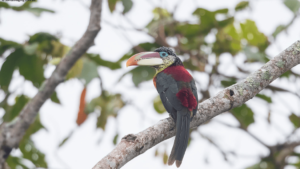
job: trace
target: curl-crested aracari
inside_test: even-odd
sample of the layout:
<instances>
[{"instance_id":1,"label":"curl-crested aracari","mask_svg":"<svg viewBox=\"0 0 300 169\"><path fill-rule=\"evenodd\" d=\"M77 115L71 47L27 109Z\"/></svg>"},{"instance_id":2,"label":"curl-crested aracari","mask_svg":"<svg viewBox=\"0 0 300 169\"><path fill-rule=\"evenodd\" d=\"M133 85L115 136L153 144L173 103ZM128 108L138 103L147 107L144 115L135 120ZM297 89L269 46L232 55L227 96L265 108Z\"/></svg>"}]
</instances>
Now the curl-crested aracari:
<instances>
[{"instance_id":1,"label":"curl-crested aracari","mask_svg":"<svg viewBox=\"0 0 300 169\"><path fill-rule=\"evenodd\" d=\"M160 96L162 102L165 108L170 115L173 119L176 125L176 135L173 147L170 155L168 160L168 164L171 165L176 161L176 165L178 168L181 164L186 150L189 138L189 132L190 122L197 111L198 103L197 89L196 88L194 79L184 67L181 61L171 49L165 47L161 47L152 52L142 52L134 55L127 61L126 66L138 65L149 66L156 68L156 73L153 79L154 86L155 86Z\"/></svg>"}]
</instances>

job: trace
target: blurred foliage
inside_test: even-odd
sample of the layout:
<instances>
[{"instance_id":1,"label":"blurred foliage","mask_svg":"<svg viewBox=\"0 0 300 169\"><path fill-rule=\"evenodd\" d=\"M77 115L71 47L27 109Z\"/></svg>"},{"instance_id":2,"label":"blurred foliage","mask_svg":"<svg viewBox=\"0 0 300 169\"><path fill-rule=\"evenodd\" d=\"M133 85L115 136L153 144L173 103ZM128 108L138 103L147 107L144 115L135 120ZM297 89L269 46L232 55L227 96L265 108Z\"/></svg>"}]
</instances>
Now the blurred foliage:
<instances>
[{"instance_id":1,"label":"blurred foliage","mask_svg":"<svg viewBox=\"0 0 300 169\"><path fill-rule=\"evenodd\" d=\"M159 94L153 101L153 106L157 113L158 112L160 114L165 113L163 112L167 112L166 111L161 100Z\"/></svg>"},{"instance_id":2,"label":"blurred foliage","mask_svg":"<svg viewBox=\"0 0 300 169\"><path fill-rule=\"evenodd\" d=\"M157 149L156 148L155 155L157 157L162 157L162 161L166 166L169 157L167 151L166 150L162 152L161 152Z\"/></svg>"},{"instance_id":3,"label":"blurred foliage","mask_svg":"<svg viewBox=\"0 0 300 169\"><path fill-rule=\"evenodd\" d=\"M289 120L291 121L295 128L299 128L300 126L300 117L293 113L289 116Z\"/></svg>"},{"instance_id":4,"label":"blurred foliage","mask_svg":"<svg viewBox=\"0 0 300 169\"><path fill-rule=\"evenodd\" d=\"M54 91L51 96L50 98L52 102L59 104L61 104L56 92Z\"/></svg>"},{"instance_id":5,"label":"blurred foliage","mask_svg":"<svg viewBox=\"0 0 300 169\"><path fill-rule=\"evenodd\" d=\"M0 9L3 8L7 9L11 9L15 11L27 11L33 14L38 17L42 14L40 13L46 12L55 13L53 12L55 11L44 8L32 7L31 6L34 1L27 1L20 6L11 6L7 3L5 2L0 2Z\"/></svg>"},{"instance_id":6,"label":"blurred foliage","mask_svg":"<svg viewBox=\"0 0 300 169\"><path fill-rule=\"evenodd\" d=\"M258 94L254 97L257 97L264 100L269 103L272 103L272 98L267 96L263 94Z\"/></svg>"},{"instance_id":7,"label":"blurred foliage","mask_svg":"<svg viewBox=\"0 0 300 169\"><path fill-rule=\"evenodd\" d=\"M27 96L23 95L19 96L18 95L15 99L15 104L11 106L6 103L6 105L2 107L4 107L6 111L6 112L2 118L3 118L3 121L8 122L12 121L14 118L18 116L20 112L29 100L29 98Z\"/></svg>"},{"instance_id":8,"label":"blurred foliage","mask_svg":"<svg viewBox=\"0 0 300 169\"><path fill-rule=\"evenodd\" d=\"M241 126L242 127L246 129L250 124L254 123L254 114L252 110L245 104L243 104L243 105L232 109L231 112L234 116L239 122Z\"/></svg>"},{"instance_id":9,"label":"blurred foliage","mask_svg":"<svg viewBox=\"0 0 300 169\"><path fill-rule=\"evenodd\" d=\"M116 134L113 139L113 144L116 145L117 143L117 139L118 141L119 134Z\"/></svg>"},{"instance_id":10,"label":"blurred foliage","mask_svg":"<svg viewBox=\"0 0 300 169\"><path fill-rule=\"evenodd\" d=\"M237 11L242 10L249 6L249 2L247 1L243 1L239 2L235 7L236 12Z\"/></svg>"},{"instance_id":11,"label":"blurred foliage","mask_svg":"<svg viewBox=\"0 0 300 169\"><path fill-rule=\"evenodd\" d=\"M118 111L123 107L125 106L125 102L122 100L121 95L122 94L111 94L107 91L104 90L100 96L96 98L95 98L89 103L87 105L85 109L85 112L88 114L94 112L96 110L100 111L100 116L98 116L97 123L97 127L102 129L105 130L105 126L108 118L110 116L115 117L118 115Z\"/></svg>"},{"instance_id":12,"label":"blurred foliage","mask_svg":"<svg viewBox=\"0 0 300 169\"><path fill-rule=\"evenodd\" d=\"M277 36L284 32L292 25L294 20L298 15L300 4L299 0L285 0L281 3L288 8L295 17L288 23L277 26L271 35L267 35L261 32L254 21L249 19L239 20L236 16L243 11L251 9L252 1L241 1L231 8L225 8L213 10L198 7L193 11L189 11L194 20L177 20L173 12L161 7L153 7L153 15L144 28L135 30L145 33L154 40L135 45L117 61L106 60L97 53L85 53L74 65L65 78L65 82L75 79L81 83L83 87L79 100L78 105L77 119L73 122L83 126L90 113L97 114L97 121L95 127L105 131L108 118L117 118L120 110L127 105L121 93L114 93L103 88L102 81L98 71L101 66L113 71L121 69L121 64L136 52L152 51L161 46L170 46L170 39L177 43L171 45L177 54L182 57L185 67L192 72L200 72L209 76L209 82L206 87L199 89L203 101L210 97L211 87L217 87L226 88L245 78L250 72L232 62L239 72L236 76L229 76L219 71L220 58L224 54L230 54L233 58L240 54L245 56L243 65L262 65L270 60L266 50ZM28 40L23 43L14 42L0 37L0 57L3 61L0 71L0 89L5 94L4 98L0 103L0 107L5 111L1 121L12 122L17 117L22 109L31 98L23 94L16 95L10 88L13 76L16 72L36 88L42 88L45 80L45 70L50 67L57 66L68 54L71 48L62 43L58 37L46 32L40 32L29 36ZM37 167L48 168L45 156L32 141L31 136L44 128L38 116L26 133L19 147L21 156L8 156L7 163L12 168L21 167L25 169L32 168L28 162ZM239 123L239 128L247 132L250 125L256 122L254 118L255 113L250 106L245 104L229 111ZM131 76L134 87L141 87L142 83L152 80L156 70L149 67L136 67L124 73L119 79L120 81L127 76ZM281 161L275 165L274 161L283 150L277 147L271 150L270 145L270 154L261 158L259 162L249 167L249 169L264 168L264 169L283 168L287 163ZM43 8L31 7L34 2L28 1L19 6L12 6L4 2L0 2L0 9L7 9L17 11L26 11L38 16L44 13L54 13L54 11ZM108 8L111 13L119 13L124 16L133 9L134 1L130 0L108 0ZM88 85L94 78L100 81L101 94L90 101L86 101L85 97ZM158 95L153 100L153 108L159 114L167 113ZM273 102L272 94L260 94L254 96L265 102L269 108ZM288 118L295 129L300 127L300 116L296 113L292 113ZM154 155L161 158L163 163L167 163L168 156L167 151L159 152L157 148ZM300 76L291 70L279 77L287 80ZM76 131L75 129L62 139L58 147L64 146ZM267 86L271 92L289 92L288 90L273 86ZM52 102L60 104L59 93L54 92L50 98ZM117 130L111 142L116 145L120 136ZM208 56L215 56L215 62L208 64ZM8 102L8 97L14 97L14 104ZM287 156L295 155L295 151L284 155ZM299 166L300 161L290 165ZM269 113L268 122L271 123L270 119L271 113ZM214 138L208 141L213 144ZM115 11L121 6L122 10Z\"/></svg>"},{"instance_id":13,"label":"blurred foliage","mask_svg":"<svg viewBox=\"0 0 300 169\"><path fill-rule=\"evenodd\" d=\"M69 139L72 135L73 135L74 131L72 131L66 136L68 137L66 137L62 140L58 146L59 147L63 146Z\"/></svg>"},{"instance_id":14,"label":"blurred foliage","mask_svg":"<svg viewBox=\"0 0 300 169\"><path fill-rule=\"evenodd\" d=\"M297 13L299 10L300 6L300 2L297 0L284 0L284 3L286 6L287 7L294 13Z\"/></svg>"},{"instance_id":15,"label":"blurred foliage","mask_svg":"<svg viewBox=\"0 0 300 169\"><path fill-rule=\"evenodd\" d=\"M124 14L130 11L133 5L133 4L132 0L108 0L108 6L110 10L110 12L114 12L118 1L119 2L122 4L123 8L123 14Z\"/></svg>"},{"instance_id":16,"label":"blurred foliage","mask_svg":"<svg viewBox=\"0 0 300 169\"><path fill-rule=\"evenodd\" d=\"M31 135L35 134L37 132L42 129L45 129L40 120L39 116L37 116L35 120L30 126L23 137L19 145L19 148L22 154L21 157L8 156L7 163L11 169L16 168L18 168L15 166L20 166L24 168L24 169L29 168L33 168L28 166L28 162L25 161L28 160L36 167L38 168L40 167L45 168L49 167L45 159L45 154L38 150L34 143L31 139Z\"/></svg>"},{"instance_id":17,"label":"blurred foliage","mask_svg":"<svg viewBox=\"0 0 300 169\"><path fill-rule=\"evenodd\" d=\"M42 88L45 80L44 72L48 66L57 66L68 53L70 48L60 42L59 38L51 34L44 32L40 32L29 36L28 41L20 43L0 38L0 58L4 61L0 70L0 88L5 94L4 100L0 100L0 107L5 111L1 121L8 122L12 122L18 116L22 109L31 98L23 94L15 97L15 101L12 105L8 103L8 99L14 92L9 89L13 76L14 72L18 72L26 81L30 81L35 88ZM118 62L113 62L102 59L99 54L87 53L81 57L67 74L66 81L72 79L78 79L85 86L80 99L80 104L78 114L77 124L80 125L86 120L88 113L92 113L99 109L101 114L98 118L97 127L104 129L108 116L116 117L119 109L126 105L122 99L120 94L111 94L103 89L101 96L93 99L90 103L86 103L85 98L86 86L95 78L101 79L98 73L98 67L103 66L113 70L121 68L121 62L127 58L121 58ZM24 169L35 167L36 168L48 168L48 164L45 160L45 154L39 150L31 139L31 135L44 128L38 116L35 121L27 131L19 145L21 156L9 156L6 163L13 169L20 167ZM43 8L31 8L32 2L27 1L20 6L11 6L4 2L0 2L0 8L11 9L17 11L27 11L39 17L42 12L49 12L54 13L54 11ZM124 9L123 14L129 12L133 5L131 0L123 0ZM59 96L55 91L51 96L51 101L55 103L60 104ZM63 146L73 134L73 130L67 137L62 140L58 147Z\"/></svg>"}]
</instances>

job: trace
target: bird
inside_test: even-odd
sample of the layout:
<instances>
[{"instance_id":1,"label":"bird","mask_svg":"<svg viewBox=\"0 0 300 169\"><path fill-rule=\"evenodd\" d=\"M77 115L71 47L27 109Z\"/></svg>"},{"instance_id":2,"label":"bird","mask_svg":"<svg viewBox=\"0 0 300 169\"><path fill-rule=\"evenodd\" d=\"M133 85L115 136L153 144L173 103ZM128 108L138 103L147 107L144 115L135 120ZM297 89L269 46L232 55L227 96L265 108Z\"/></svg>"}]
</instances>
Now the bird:
<instances>
[{"instance_id":1,"label":"bird","mask_svg":"<svg viewBox=\"0 0 300 169\"><path fill-rule=\"evenodd\" d=\"M166 110L171 116L175 123L175 130L176 134L174 142L168 161L168 165L173 165L176 160L176 167L179 168L181 164L188 144L189 138L189 131L190 123L196 113L198 105L198 99L197 90L194 79L190 74L185 68L182 62L172 49L163 46L154 50L153 52L144 52L138 53L130 57L126 63L126 66L149 66L155 68L156 70L153 80L154 85Z\"/></svg>"}]
</instances>

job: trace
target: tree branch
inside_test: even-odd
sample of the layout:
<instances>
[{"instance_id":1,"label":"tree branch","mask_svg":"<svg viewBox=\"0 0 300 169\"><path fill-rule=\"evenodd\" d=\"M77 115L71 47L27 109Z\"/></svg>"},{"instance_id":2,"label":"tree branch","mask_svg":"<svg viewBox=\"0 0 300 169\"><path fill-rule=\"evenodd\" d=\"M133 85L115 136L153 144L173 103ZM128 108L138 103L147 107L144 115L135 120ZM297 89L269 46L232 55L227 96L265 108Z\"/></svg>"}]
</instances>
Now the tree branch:
<instances>
[{"instance_id":1,"label":"tree branch","mask_svg":"<svg viewBox=\"0 0 300 169\"><path fill-rule=\"evenodd\" d=\"M66 75L71 68L78 59L88 50L90 46L94 45L94 40L101 28L100 25L100 21L102 4L102 0L92 0L90 10L90 17L89 24L86 31L79 41L75 44L66 57L65 56L52 74L50 78L46 80L40 88L39 91L29 103L24 107L19 116L9 123L5 123L1 124L0 131L0 169L4 168L5 159L9 156L10 153L13 148L17 148L19 143L23 136L30 125L35 119L36 115L38 114L39 110L44 103L51 95L55 89L58 84L64 81Z\"/></svg>"},{"instance_id":2,"label":"tree branch","mask_svg":"<svg viewBox=\"0 0 300 169\"><path fill-rule=\"evenodd\" d=\"M190 128L195 128L221 113L229 110L234 107L240 106L250 99L251 99L268 85L282 74L298 64L300 64L300 41L297 41L292 45L276 57L272 59L261 68L251 74L244 80L223 90L215 96L200 103L198 107L198 111L191 123ZM118 169L134 158L143 153L157 144L175 135L174 124L173 120L170 118L166 118L145 130L135 135L131 134L125 136L117 146L106 156L95 165L92 169L105 169L107 168ZM229 95L232 93L233 91L233 95Z\"/></svg>"}]
</instances>

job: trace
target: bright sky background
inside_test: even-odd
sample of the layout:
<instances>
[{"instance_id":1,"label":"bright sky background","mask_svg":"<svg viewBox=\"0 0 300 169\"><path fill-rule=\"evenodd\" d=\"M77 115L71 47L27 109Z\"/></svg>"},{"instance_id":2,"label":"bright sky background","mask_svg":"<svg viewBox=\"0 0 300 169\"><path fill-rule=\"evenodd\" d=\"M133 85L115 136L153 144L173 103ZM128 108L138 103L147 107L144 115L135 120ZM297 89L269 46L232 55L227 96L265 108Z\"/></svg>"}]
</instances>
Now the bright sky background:
<instances>
[{"instance_id":1,"label":"bright sky background","mask_svg":"<svg viewBox=\"0 0 300 169\"><path fill-rule=\"evenodd\" d=\"M168 117L167 113L159 115L155 112L151 104L157 93L151 81L142 84L140 89L136 89L128 75L121 82L117 83L120 76L130 68L125 68L125 61L121 70L113 71L106 68L100 68L99 72L103 79L104 88L114 93L122 93L125 100L133 101L138 108L129 105L122 109L117 120L110 118L107 124L105 132L96 128L96 114L91 115L85 123L77 129L71 138L63 147L58 149L58 145L76 126L76 120L79 103L79 99L83 86L78 80L71 80L58 86L56 90L63 105L57 105L48 100L40 110L42 122L47 129L40 131L32 137L40 150L46 153L47 161L50 169L76 169L91 168L114 148L112 141L117 128L120 136L118 142L124 136L130 133L137 133L156 123L161 119ZM55 10L55 14L44 13L38 18L27 12L17 12L9 10L0 10L0 37L22 43L27 40L29 35L39 32L48 32L54 34L61 34L61 41L65 44L71 46L81 37L86 29L89 19L89 0L53 0L43 1L39 0L36 6ZM192 168L219 169L238 169L246 167L259 161L258 156L269 154L266 149L243 132L224 127L216 122L212 122L199 128L201 132L215 139L224 150L235 150L240 157L228 156L231 163L225 162L222 156L217 149L195 133L192 136L194 140L187 150L181 169ZM132 27L118 13L111 14L108 8L107 1L105 0L103 5L102 22L102 29L95 42L96 46L90 47L89 52L98 53L106 60L116 61L133 46L141 42L152 41L149 36L132 31L125 32L111 27L106 22L125 27ZM266 124L264 119L267 115L267 110L265 104L254 99L248 102L250 107L254 109L256 123L250 126L249 130L267 143L272 144L285 140L282 133L287 133L293 129L287 118L283 118L292 111L300 115L300 104L287 100L291 110L282 109L282 98L292 99L294 96L281 94L274 102L272 120L278 124L280 129ZM246 18L256 21L259 30L269 36L279 24L285 24L289 22L293 15L279 0L251 0L252 8L237 15L237 20L242 21ZM171 12L178 0L135 0L133 8L127 15L137 28L143 28L152 18L152 9L156 6L166 7ZM186 21L193 21L192 13L198 6L212 10L228 7L232 10L239 0L212 0L208 1L194 0L186 0L182 2L174 16L179 20ZM157 146L134 159L122 168L127 169L141 168L145 169L162 168L176 168L175 165L168 167L162 164L162 158L153 157ZM274 56L300 38L300 22L298 18L287 33L281 33L278 37L277 43L268 48L268 54ZM17 89L17 93L23 93L32 97L38 92L29 81L20 87L24 80L16 72L10 90ZM99 80L93 80L88 87L86 100L88 101L100 95ZM229 67L233 60L225 54L221 58L222 68L229 74L235 73ZM223 114L214 119L234 125L238 123L228 114ZM207 77L202 73L193 73L194 78L200 79L203 86L207 83ZM285 81L275 81L275 83L296 92L299 89L287 86ZM169 155L173 142L173 138L162 143L168 145L167 151ZM49 65L45 74L46 78L50 76L55 67ZM10 5L20 5L24 2L11 2ZM122 6L118 5L116 11L122 11ZM9 103L14 103L14 97L10 97ZM164 146L159 146L163 152ZM299 65L295 70L300 71ZM236 59L240 63L243 59ZM17 150L12 154L19 154ZM0 64L4 63L1 59ZM255 67L253 71L259 68Z\"/></svg>"}]
</instances>

